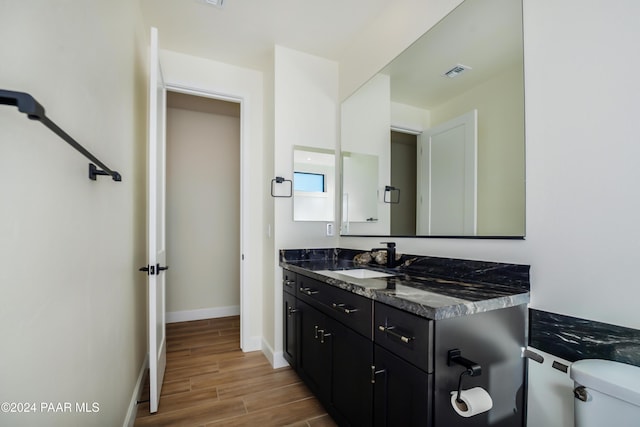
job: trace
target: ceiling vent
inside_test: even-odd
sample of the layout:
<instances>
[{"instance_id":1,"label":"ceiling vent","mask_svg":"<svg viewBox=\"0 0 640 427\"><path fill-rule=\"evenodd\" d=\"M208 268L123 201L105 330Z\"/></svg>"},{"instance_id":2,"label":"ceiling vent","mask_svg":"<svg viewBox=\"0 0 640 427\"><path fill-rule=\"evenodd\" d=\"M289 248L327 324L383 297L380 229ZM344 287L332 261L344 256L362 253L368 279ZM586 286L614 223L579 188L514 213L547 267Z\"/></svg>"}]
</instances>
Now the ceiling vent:
<instances>
[{"instance_id":1,"label":"ceiling vent","mask_svg":"<svg viewBox=\"0 0 640 427\"><path fill-rule=\"evenodd\" d=\"M450 78L454 78L458 76L466 71L471 69L471 67L464 65L460 64L457 64L457 65L453 67L442 75Z\"/></svg>"}]
</instances>

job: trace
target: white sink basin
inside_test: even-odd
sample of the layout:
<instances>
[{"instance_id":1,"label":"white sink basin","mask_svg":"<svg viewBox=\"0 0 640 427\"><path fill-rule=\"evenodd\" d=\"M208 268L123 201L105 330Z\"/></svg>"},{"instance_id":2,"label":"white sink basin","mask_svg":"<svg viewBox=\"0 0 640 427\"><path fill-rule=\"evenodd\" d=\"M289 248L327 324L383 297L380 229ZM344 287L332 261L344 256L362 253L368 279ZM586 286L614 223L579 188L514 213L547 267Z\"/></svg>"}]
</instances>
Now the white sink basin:
<instances>
[{"instance_id":1,"label":"white sink basin","mask_svg":"<svg viewBox=\"0 0 640 427\"><path fill-rule=\"evenodd\" d=\"M392 274L366 269L351 269L349 270L336 270L333 272L356 278L364 279L371 278L382 278L395 276Z\"/></svg>"}]
</instances>

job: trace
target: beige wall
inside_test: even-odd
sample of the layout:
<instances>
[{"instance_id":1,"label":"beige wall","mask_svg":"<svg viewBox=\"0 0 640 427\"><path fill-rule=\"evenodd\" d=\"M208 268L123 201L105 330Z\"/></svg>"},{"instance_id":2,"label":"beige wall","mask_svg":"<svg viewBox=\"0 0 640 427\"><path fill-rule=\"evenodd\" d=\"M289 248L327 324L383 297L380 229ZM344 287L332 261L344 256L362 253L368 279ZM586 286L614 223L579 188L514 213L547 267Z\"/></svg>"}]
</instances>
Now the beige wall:
<instances>
[{"instance_id":1,"label":"beige wall","mask_svg":"<svg viewBox=\"0 0 640 427\"><path fill-rule=\"evenodd\" d=\"M137 271L145 262L145 186L147 29L142 29L136 2L121 0L106 2L32 0L28 2L4 1L0 4L0 82L1 88L31 93L45 108L49 117L110 167L122 173L122 183L103 176L94 182L87 178L88 161L40 123L29 120L14 107L0 105L0 261L0 335L3 339L0 360L0 402L32 402L37 404L38 414L0 414L0 424L15 426L122 426L146 355L145 276ZM41 403L72 403L74 412L46 414L39 411ZM98 403L99 413L75 413L75 403Z\"/></svg>"},{"instance_id":2,"label":"beige wall","mask_svg":"<svg viewBox=\"0 0 640 427\"><path fill-rule=\"evenodd\" d=\"M522 63L517 63L467 92L431 110L432 125L435 126L475 109L478 109L478 119L477 222L478 235L522 236L525 232L525 205L524 146L523 142L524 128L524 114L522 96L524 88Z\"/></svg>"},{"instance_id":3,"label":"beige wall","mask_svg":"<svg viewBox=\"0 0 640 427\"><path fill-rule=\"evenodd\" d=\"M179 108L168 108L167 115L167 258L171 268L167 272L167 312L188 312L200 309L209 309L207 313L223 312L239 310L240 296L240 118L227 115L216 114ZM207 99L209 103L223 102Z\"/></svg>"}]
</instances>

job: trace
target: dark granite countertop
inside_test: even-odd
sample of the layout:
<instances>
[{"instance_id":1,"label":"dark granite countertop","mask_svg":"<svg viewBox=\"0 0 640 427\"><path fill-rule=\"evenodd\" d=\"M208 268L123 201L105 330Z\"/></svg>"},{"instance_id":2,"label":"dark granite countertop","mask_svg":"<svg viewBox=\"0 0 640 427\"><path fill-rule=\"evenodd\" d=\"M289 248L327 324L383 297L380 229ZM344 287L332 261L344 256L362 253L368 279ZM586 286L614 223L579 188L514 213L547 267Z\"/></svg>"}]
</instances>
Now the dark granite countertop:
<instances>
[{"instance_id":1,"label":"dark granite countertop","mask_svg":"<svg viewBox=\"0 0 640 427\"><path fill-rule=\"evenodd\" d=\"M426 318L437 320L467 315L529 303L529 266L522 265L411 255L404 254L397 262L399 266L390 269L373 262L362 266L354 262L354 257L366 251L333 249L300 249L280 251L280 267L296 272L357 294L401 309ZM354 278L339 272L348 269L363 268L394 274L390 277L380 278Z\"/></svg>"}]
</instances>

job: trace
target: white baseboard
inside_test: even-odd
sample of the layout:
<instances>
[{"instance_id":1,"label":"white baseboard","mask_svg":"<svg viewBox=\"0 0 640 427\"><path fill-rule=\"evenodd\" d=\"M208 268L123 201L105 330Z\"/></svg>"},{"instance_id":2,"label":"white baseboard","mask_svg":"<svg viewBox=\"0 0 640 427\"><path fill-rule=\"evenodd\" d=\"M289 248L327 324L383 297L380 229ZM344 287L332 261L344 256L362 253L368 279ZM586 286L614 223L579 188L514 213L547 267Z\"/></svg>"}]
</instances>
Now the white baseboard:
<instances>
[{"instance_id":1,"label":"white baseboard","mask_svg":"<svg viewBox=\"0 0 640 427\"><path fill-rule=\"evenodd\" d=\"M134 388L132 397L126 415L123 425L123 427L133 427L136 419L138 402L141 396L145 374L148 367L148 353L144 360L141 368Z\"/></svg>"},{"instance_id":2,"label":"white baseboard","mask_svg":"<svg viewBox=\"0 0 640 427\"><path fill-rule=\"evenodd\" d=\"M284 367L289 366L288 362L284 359L282 351L276 352L272 349L270 345L264 340L262 340L262 351L274 369L280 368Z\"/></svg>"},{"instance_id":3,"label":"white baseboard","mask_svg":"<svg viewBox=\"0 0 640 427\"><path fill-rule=\"evenodd\" d=\"M245 352L258 351L262 350L262 346L261 344L262 340L261 336L252 336L254 337L249 337L243 340L241 344L242 351Z\"/></svg>"},{"instance_id":4,"label":"white baseboard","mask_svg":"<svg viewBox=\"0 0 640 427\"><path fill-rule=\"evenodd\" d=\"M166 312L166 323L172 323L208 319L240 315L240 306L228 306L226 307L217 307L201 309L181 311L171 312Z\"/></svg>"}]
</instances>

